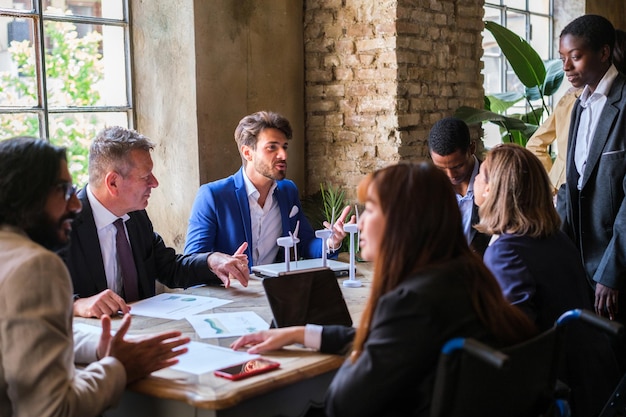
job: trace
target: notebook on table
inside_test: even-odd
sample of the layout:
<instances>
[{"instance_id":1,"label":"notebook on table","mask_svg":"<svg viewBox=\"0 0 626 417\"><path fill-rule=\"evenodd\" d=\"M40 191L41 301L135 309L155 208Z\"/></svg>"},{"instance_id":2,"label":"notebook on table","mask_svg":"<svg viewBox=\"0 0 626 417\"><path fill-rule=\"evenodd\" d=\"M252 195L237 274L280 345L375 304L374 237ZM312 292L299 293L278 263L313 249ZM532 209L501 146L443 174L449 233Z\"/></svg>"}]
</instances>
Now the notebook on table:
<instances>
[{"instance_id":1,"label":"notebook on table","mask_svg":"<svg viewBox=\"0 0 626 417\"><path fill-rule=\"evenodd\" d=\"M339 325L352 326L352 320L334 272L329 268L316 268L308 270L299 270L283 273L275 277L264 278L262 282L274 319L273 326L278 327L311 324L328 325L335 324Z\"/></svg>"},{"instance_id":2,"label":"notebook on table","mask_svg":"<svg viewBox=\"0 0 626 417\"><path fill-rule=\"evenodd\" d=\"M286 267L285 262L262 265L256 265L251 268L255 275L262 277L276 277L282 273L286 273ZM323 260L320 258L316 259L309 259L289 262L290 271L299 271L312 269L323 268ZM327 259L327 267L331 269L336 276L349 276L349 265L348 263Z\"/></svg>"}]
</instances>

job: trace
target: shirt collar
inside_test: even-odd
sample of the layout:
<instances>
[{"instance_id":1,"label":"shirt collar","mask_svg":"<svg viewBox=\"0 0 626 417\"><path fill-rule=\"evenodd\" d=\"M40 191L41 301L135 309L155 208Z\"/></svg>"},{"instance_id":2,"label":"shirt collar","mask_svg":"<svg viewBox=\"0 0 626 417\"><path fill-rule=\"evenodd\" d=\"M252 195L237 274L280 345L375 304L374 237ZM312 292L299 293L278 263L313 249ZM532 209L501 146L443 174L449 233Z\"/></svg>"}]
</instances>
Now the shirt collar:
<instances>
[{"instance_id":1,"label":"shirt collar","mask_svg":"<svg viewBox=\"0 0 626 417\"><path fill-rule=\"evenodd\" d=\"M242 170L244 182L247 194L248 197L252 197L256 199L260 196L260 194L258 190L254 185L250 179L249 179L244 168L244 170ZM273 180L273 183L269 191L268 195L272 195L274 191L277 186L277 182Z\"/></svg>"},{"instance_id":2,"label":"shirt collar","mask_svg":"<svg viewBox=\"0 0 626 417\"><path fill-rule=\"evenodd\" d=\"M99 201L92 192L88 184L86 188L87 195L92 211L94 220L97 230L100 230L108 226L117 220L118 216L117 216L111 212L103 205ZM125 221L129 219L130 216L127 213L120 217Z\"/></svg>"},{"instance_id":3,"label":"shirt collar","mask_svg":"<svg viewBox=\"0 0 626 417\"><path fill-rule=\"evenodd\" d=\"M580 102L582 107L587 107L593 101L601 96L607 97L609 93L611 87L614 81L618 74L616 67L612 64L602 78L598 84L594 92L591 93L588 85L585 86L582 93L580 97Z\"/></svg>"}]
</instances>

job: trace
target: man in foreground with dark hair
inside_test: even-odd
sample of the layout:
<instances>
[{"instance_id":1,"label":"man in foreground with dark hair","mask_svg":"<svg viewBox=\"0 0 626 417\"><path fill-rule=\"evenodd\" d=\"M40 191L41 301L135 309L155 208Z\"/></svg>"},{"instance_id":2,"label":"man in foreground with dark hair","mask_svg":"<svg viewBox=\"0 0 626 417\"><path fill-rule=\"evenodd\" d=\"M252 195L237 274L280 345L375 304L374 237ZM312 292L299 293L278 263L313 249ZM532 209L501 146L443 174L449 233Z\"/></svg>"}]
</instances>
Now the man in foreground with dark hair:
<instances>
[{"instance_id":1,"label":"man in foreground with dark hair","mask_svg":"<svg viewBox=\"0 0 626 417\"><path fill-rule=\"evenodd\" d=\"M471 139L468 126L462 120L452 117L446 117L436 122L431 129L428 140L429 152L434 165L445 173L451 181L462 216L463 232L472 250L482 256L487 248L490 236L486 235L475 230L473 226L479 222L478 208L474 201L474 180L479 170L480 160L475 156L476 146L475 142Z\"/></svg>"},{"instance_id":2,"label":"man in foreground with dark hair","mask_svg":"<svg viewBox=\"0 0 626 417\"><path fill-rule=\"evenodd\" d=\"M124 340L125 335L130 325L130 315L125 316L115 335L111 336L111 318L102 316L102 336L72 331L72 284L68 271L61 259L52 251L68 245L72 221L81 208L68 169L65 150L40 139L21 137L0 141L0 294L0 416L96 416L118 402L126 385L155 371L176 364L176 357L188 350L180 347L190 340L180 337L180 331L168 332L142 339ZM84 369L76 369L74 362L87 364Z\"/></svg>"}]
</instances>

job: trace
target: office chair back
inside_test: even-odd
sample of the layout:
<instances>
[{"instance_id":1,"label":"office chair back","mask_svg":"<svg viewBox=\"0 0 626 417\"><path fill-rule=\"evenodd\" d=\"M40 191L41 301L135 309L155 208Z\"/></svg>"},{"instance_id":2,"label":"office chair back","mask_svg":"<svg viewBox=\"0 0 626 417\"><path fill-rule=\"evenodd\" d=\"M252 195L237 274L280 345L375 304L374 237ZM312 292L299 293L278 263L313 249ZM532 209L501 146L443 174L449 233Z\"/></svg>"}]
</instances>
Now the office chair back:
<instances>
[{"instance_id":1,"label":"office chair back","mask_svg":"<svg viewBox=\"0 0 626 417\"><path fill-rule=\"evenodd\" d=\"M569 310L560 316L552 328L525 342L498 351L472 339L454 339L445 344L439 359L431 409L431 417L526 417L569 416L568 389L557 379L565 344L565 325L573 321L580 321L613 335L623 335L623 326L585 310ZM623 417L624 404L623 397L626 382L622 381L603 412L602 417Z\"/></svg>"},{"instance_id":2,"label":"office chair back","mask_svg":"<svg viewBox=\"0 0 626 417\"><path fill-rule=\"evenodd\" d=\"M599 416L600 417L626 417L626 374L621 380L614 392L605 405L605 406Z\"/></svg>"},{"instance_id":3,"label":"office chair back","mask_svg":"<svg viewBox=\"0 0 626 417\"><path fill-rule=\"evenodd\" d=\"M562 330L558 327L554 327L526 342L498 351L471 339L454 339L445 345L439 360L431 410L431 417L534 417L545 415L555 406L555 396L558 357L561 347ZM463 344L455 349L454 344Z\"/></svg>"}]
</instances>

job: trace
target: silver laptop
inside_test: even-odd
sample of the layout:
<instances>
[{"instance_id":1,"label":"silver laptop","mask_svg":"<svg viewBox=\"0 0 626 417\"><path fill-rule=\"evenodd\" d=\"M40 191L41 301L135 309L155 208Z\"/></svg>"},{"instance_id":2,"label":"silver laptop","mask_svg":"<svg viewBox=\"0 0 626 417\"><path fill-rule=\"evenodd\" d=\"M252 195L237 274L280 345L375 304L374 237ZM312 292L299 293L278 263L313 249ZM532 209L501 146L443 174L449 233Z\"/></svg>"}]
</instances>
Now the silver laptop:
<instances>
[{"instance_id":1,"label":"silver laptop","mask_svg":"<svg viewBox=\"0 0 626 417\"><path fill-rule=\"evenodd\" d=\"M256 265L252 267L252 271L255 275L263 277L277 277L282 273L286 272L286 267L284 262L277 263L262 265ZM311 259L295 261L290 261L290 271L302 271L312 269L322 268L323 266L321 257L317 259ZM348 263L327 259L327 267L331 269L335 274L335 276L349 276L349 265Z\"/></svg>"}]
</instances>

